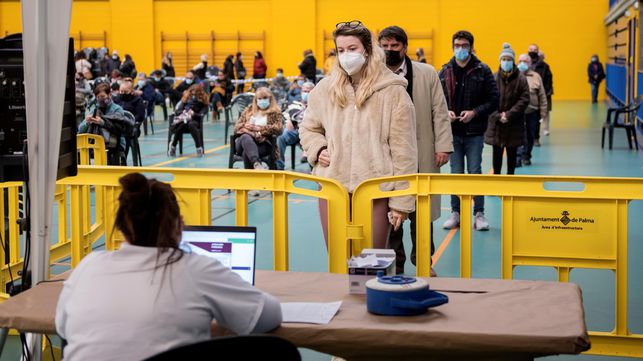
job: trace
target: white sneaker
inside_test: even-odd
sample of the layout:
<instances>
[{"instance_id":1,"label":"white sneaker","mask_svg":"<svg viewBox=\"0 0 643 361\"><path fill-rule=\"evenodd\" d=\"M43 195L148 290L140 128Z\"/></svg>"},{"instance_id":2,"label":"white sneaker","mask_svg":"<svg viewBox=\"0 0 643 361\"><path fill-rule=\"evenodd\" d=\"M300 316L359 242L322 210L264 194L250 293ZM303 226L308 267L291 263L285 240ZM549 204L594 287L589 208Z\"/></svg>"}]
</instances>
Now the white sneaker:
<instances>
[{"instance_id":1,"label":"white sneaker","mask_svg":"<svg viewBox=\"0 0 643 361\"><path fill-rule=\"evenodd\" d=\"M550 132L549 130L544 130L543 132L545 136L549 136Z\"/></svg>"},{"instance_id":2,"label":"white sneaker","mask_svg":"<svg viewBox=\"0 0 643 361\"><path fill-rule=\"evenodd\" d=\"M253 165L254 169L257 170L264 170L269 169L260 162L255 162Z\"/></svg>"},{"instance_id":3,"label":"white sneaker","mask_svg":"<svg viewBox=\"0 0 643 361\"><path fill-rule=\"evenodd\" d=\"M474 217L473 227L475 230L482 231L488 231L489 229L489 224L487 220L484 216L484 212L477 212Z\"/></svg>"},{"instance_id":4,"label":"white sneaker","mask_svg":"<svg viewBox=\"0 0 643 361\"><path fill-rule=\"evenodd\" d=\"M452 212L448 219L444 222L443 227L443 228L448 229L453 229L459 227L460 223L460 216L459 212Z\"/></svg>"}]
</instances>

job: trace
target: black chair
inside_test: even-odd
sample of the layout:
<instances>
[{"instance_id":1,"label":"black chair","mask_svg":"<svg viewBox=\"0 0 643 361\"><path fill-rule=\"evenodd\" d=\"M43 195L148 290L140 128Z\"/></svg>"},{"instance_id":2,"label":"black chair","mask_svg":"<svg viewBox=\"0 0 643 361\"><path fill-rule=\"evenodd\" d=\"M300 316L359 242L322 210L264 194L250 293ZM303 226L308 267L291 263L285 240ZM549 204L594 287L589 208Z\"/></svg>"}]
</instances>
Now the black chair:
<instances>
[{"instance_id":1,"label":"black chair","mask_svg":"<svg viewBox=\"0 0 643 361\"><path fill-rule=\"evenodd\" d=\"M291 167L294 171L296 163L295 159L296 155L296 148L297 146L298 148L299 144L293 144L288 146L291 148Z\"/></svg>"},{"instance_id":2,"label":"black chair","mask_svg":"<svg viewBox=\"0 0 643 361\"><path fill-rule=\"evenodd\" d=\"M614 128L625 128L629 149L632 149L632 139L633 137L635 149L638 149L637 131L635 126L637 114L643 102L643 94L641 94L632 102L628 105L617 108L608 108L606 121L603 126L602 133L601 148L604 148L606 129L608 133L609 148L611 151L613 144L613 140ZM623 122L619 122L619 115L625 115Z\"/></svg>"},{"instance_id":3,"label":"black chair","mask_svg":"<svg viewBox=\"0 0 643 361\"><path fill-rule=\"evenodd\" d=\"M237 113L237 119L246 108L251 105L254 99L254 93L243 93L235 96L231 101L229 105L225 107L225 128L224 141L226 145L227 143L229 131L229 127L233 124L232 117L233 109L236 109Z\"/></svg>"},{"instance_id":4,"label":"black chair","mask_svg":"<svg viewBox=\"0 0 643 361\"><path fill-rule=\"evenodd\" d=\"M239 162L243 162L243 156L236 152L235 140L241 135L239 134L234 134L229 137L230 144L229 161L228 168L232 170L234 163ZM268 141L272 147L271 151L268 154L260 156L261 161L267 164L270 170L277 170L276 161L274 149L277 147L276 137L274 136Z\"/></svg>"},{"instance_id":5,"label":"black chair","mask_svg":"<svg viewBox=\"0 0 643 361\"><path fill-rule=\"evenodd\" d=\"M144 135L147 136L148 132L148 127L147 122L149 121L151 129L152 134L154 134L154 125L153 127L154 119L154 106L150 107L149 102L144 100L144 104L146 112L145 117L143 123L144 131Z\"/></svg>"},{"instance_id":6,"label":"black chair","mask_svg":"<svg viewBox=\"0 0 643 361\"><path fill-rule=\"evenodd\" d=\"M134 115L128 111L124 111L125 116L127 116L135 124L126 136L125 134L126 144L126 154L131 149L132 158L132 162L133 166L142 166L142 158L140 149L140 145L138 141L138 137L140 136L140 123L136 123Z\"/></svg>"},{"instance_id":7,"label":"black chair","mask_svg":"<svg viewBox=\"0 0 643 361\"><path fill-rule=\"evenodd\" d=\"M194 119L196 119L199 123L199 128L200 130L199 135L201 143L204 147L204 128L203 130L204 122L203 124L204 115L209 111L209 107L205 106L201 112L195 115ZM174 121L175 114L170 114L168 118L168 150L172 138L172 134L170 128ZM178 144L179 154L183 154L183 133L179 133L175 135L178 140ZM179 108L182 102L178 102L175 109Z\"/></svg>"},{"instance_id":8,"label":"black chair","mask_svg":"<svg viewBox=\"0 0 643 361\"><path fill-rule=\"evenodd\" d=\"M289 341L272 335L250 335L246 336L240 336L220 337L190 345L182 346L166 351L146 359L145 361L206 360L252 360L264 358L272 359L272 357L279 360L288 361L301 361L301 357L296 346Z\"/></svg>"}]
</instances>

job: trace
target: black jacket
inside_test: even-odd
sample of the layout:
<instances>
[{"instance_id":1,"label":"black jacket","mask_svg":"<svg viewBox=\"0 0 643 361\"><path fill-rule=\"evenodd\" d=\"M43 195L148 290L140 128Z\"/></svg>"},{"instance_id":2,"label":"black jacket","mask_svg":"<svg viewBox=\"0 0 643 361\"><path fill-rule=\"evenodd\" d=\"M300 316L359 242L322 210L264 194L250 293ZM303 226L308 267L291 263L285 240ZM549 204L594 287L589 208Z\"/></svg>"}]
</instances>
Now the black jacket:
<instances>
[{"instance_id":1,"label":"black jacket","mask_svg":"<svg viewBox=\"0 0 643 361\"><path fill-rule=\"evenodd\" d=\"M226 59L226 61L224 63L224 67L223 71L227 79L235 79L234 69L234 65L232 61L228 59Z\"/></svg>"},{"instance_id":2,"label":"black jacket","mask_svg":"<svg viewBox=\"0 0 643 361\"><path fill-rule=\"evenodd\" d=\"M499 108L499 95L497 85L494 77L489 67L478 59L475 55L471 55L467 68L469 69L464 75L464 90L462 106L463 110L475 110L476 116L468 123L463 123L459 121L452 122L452 130L454 135L459 136L464 136L483 135L487 128L488 116ZM456 79L454 68L458 66L454 57L449 62L443 66L439 73L440 80L442 84L449 110L455 111L455 103Z\"/></svg>"},{"instance_id":3,"label":"black jacket","mask_svg":"<svg viewBox=\"0 0 643 361\"><path fill-rule=\"evenodd\" d=\"M312 80L314 83L316 79L316 60L314 56L310 55L305 57L301 64L298 66L302 74L304 74L306 78Z\"/></svg>"},{"instance_id":4,"label":"black jacket","mask_svg":"<svg viewBox=\"0 0 643 361\"><path fill-rule=\"evenodd\" d=\"M588 71L587 69L588 74L589 82L593 84L600 84L605 77L605 74L604 69L602 63L597 61L596 63L590 63L588 66Z\"/></svg>"},{"instance_id":5,"label":"black jacket","mask_svg":"<svg viewBox=\"0 0 643 361\"><path fill-rule=\"evenodd\" d=\"M246 70L243 64L243 61L238 59L235 62L236 73L237 79L244 79L246 76Z\"/></svg>"},{"instance_id":6,"label":"black jacket","mask_svg":"<svg viewBox=\"0 0 643 361\"><path fill-rule=\"evenodd\" d=\"M143 99L139 96L133 95L128 96L130 97L124 97L123 95L119 95L113 99L115 103L121 106L124 110L128 111L134 115L137 129L144 120L146 111ZM140 133L136 134L137 138Z\"/></svg>"},{"instance_id":7,"label":"black jacket","mask_svg":"<svg viewBox=\"0 0 643 361\"><path fill-rule=\"evenodd\" d=\"M541 77L546 94L549 100L553 94L553 75L548 64L541 60L532 65L533 70L538 73Z\"/></svg>"}]
</instances>

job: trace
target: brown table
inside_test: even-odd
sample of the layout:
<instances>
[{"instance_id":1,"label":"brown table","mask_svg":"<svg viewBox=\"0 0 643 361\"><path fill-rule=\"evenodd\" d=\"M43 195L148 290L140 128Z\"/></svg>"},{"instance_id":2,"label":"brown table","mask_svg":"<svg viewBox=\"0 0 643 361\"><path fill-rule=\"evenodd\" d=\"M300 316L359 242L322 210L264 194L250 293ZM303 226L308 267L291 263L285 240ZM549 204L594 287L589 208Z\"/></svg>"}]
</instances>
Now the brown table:
<instances>
[{"instance_id":1,"label":"brown table","mask_svg":"<svg viewBox=\"0 0 643 361\"><path fill-rule=\"evenodd\" d=\"M340 311L328 325L286 323L272 333L290 340L299 347L304 347L354 360L529 360L535 357L558 354L575 354L589 349L589 338L586 330L580 288L574 284L550 282L439 278L430 279L431 289L445 291L450 299L448 304L432 309L425 315L409 317L391 317L371 315L366 310L365 295L349 295L347 276L338 274L257 271L257 287L274 295L281 301L320 302L343 301ZM55 333L54 320L55 309L62 282L43 283L24 293L10 299L0 305L0 327L39 333Z\"/></svg>"}]
</instances>

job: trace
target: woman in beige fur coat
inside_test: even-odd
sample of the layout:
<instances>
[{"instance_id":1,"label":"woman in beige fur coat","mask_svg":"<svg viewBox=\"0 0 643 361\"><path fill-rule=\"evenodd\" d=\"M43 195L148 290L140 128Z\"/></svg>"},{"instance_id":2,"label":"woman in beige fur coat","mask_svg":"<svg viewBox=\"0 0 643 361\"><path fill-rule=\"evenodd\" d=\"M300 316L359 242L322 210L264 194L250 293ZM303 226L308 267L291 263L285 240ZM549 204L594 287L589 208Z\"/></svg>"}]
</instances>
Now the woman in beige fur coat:
<instances>
[{"instance_id":1,"label":"woman in beige fur coat","mask_svg":"<svg viewBox=\"0 0 643 361\"><path fill-rule=\"evenodd\" d=\"M358 184L370 178L416 173L418 169L414 106L406 90L407 83L405 79L394 74L385 66L383 50L374 42L371 32L359 22L339 23L333 35L337 49L338 59L329 77L323 79L309 95L309 104L300 128L301 143L313 168L313 174L338 180L352 193ZM376 200L373 204L373 247L384 249L389 230L389 219L386 213L391 212L390 222L395 230L399 228L410 212L414 211L414 196L406 196ZM327 209L325 201L320 200L320 213L325 238L327 241ZM386 191L406 188L405 182L386 183Z\"/></svg>"}]
</instances>

